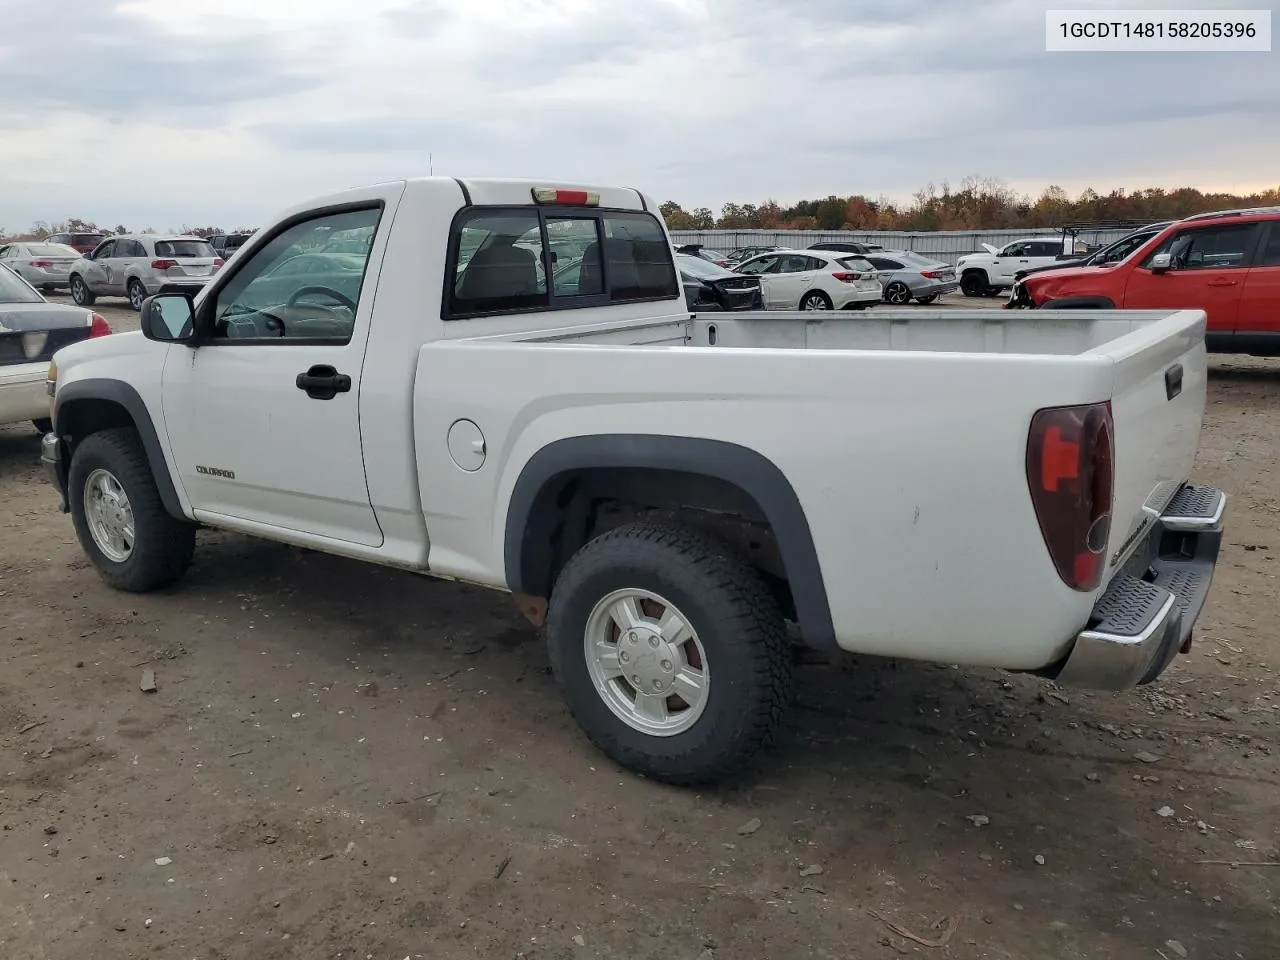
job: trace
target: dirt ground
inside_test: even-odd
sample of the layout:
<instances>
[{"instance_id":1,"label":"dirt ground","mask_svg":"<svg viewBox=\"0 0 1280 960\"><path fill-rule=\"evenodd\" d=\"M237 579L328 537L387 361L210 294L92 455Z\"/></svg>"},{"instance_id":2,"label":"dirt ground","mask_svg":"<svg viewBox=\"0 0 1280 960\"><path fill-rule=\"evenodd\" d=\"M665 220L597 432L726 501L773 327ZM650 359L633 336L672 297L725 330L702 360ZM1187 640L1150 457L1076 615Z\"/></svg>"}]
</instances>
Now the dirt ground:
<instances>
[{"instance_id":1,"label":"dirt ground","mask_svg":"<svg viewBox=\"0 0 1280 960\"><path fill-rule=\"evenodd\" d=\"M0 949L3 959L499 958L668 960L923 957L1053 960L1105 958L1275 958L1280 955L1280 697L1275 556L1280 552L1280 362L1216 359L1196 476L1230 492L1229 534L1195 647L1151 687L1120 695L1081 693L995 672L866 659L800 667L797 702L779 744L736 782L703 793L668 788L624 774L590 747L561 707L539 639L501 595L229 535L204 533L186 583L160 594L137 598L108 591L89 567L36 464L38 438L28 429L0 429ZM138 689L145 668L155 669L158 692ZM118 329L133 315L103 307Z\"/></svg>"}]
</instances>

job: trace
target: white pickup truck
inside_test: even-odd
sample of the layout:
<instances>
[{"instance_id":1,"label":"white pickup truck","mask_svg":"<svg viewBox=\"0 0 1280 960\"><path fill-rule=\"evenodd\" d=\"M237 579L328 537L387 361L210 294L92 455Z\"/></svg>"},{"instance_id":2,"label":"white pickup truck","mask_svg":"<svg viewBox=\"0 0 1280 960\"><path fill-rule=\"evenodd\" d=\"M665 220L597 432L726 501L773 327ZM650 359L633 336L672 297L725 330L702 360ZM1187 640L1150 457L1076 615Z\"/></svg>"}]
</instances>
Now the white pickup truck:
<instances>
[{"instance_id":1,"label":"white pickup truck","mask_svg":"<svg viewBox=\"0 0 1280 960\"><path fill-rule=\"evenodd\" d=\"M814 648L1030 671L1065 683L1117 690L1153 680L1189 642L1217 561L1224 494L1186 483L1197 446L1207 382L1203 312L892 310L854 316L772 312L690 314L653 199L632 189L429 177L345 192L290 209L254 235L198 296L154 295L141 310L142 330L67 347L56 354L49 378L54 431L43 438L42 457L88 556L109 585L126 591L152 591L184 576L201 525L509 591L532 622L545 626L551 661L574 717L602 750L626 767L672 783L712 782L740 766L776 728L788 698L794 632ZM323 253L326 236L363 237L349 252Z\"/></svg>"}]
</instances>

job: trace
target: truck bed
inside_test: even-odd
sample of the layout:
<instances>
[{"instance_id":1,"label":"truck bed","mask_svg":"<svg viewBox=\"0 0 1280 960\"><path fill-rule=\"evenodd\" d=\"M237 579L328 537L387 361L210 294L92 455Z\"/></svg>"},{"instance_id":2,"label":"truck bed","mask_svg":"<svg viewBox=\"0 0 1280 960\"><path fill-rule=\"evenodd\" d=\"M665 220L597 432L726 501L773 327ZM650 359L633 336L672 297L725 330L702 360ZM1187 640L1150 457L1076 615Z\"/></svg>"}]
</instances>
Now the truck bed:
<instances>
[{"instance_id":1,"label":"truck bed","mask_svg":"<svg viewBox=\"0 0 1280 960\"><path fill-rule=\"evenodd\" d=\"M562 437L598 434L662 434L731 442L759 453L783 470L807 516L821 519L813 533L842 647L868 652L946 661L953 646L971 663L1028 669L1042 666L1068 647L1095 598L1066 588L1052 568L1029 494L1026 463L1030 419L1043 408L1110 402L1115 422L1115 483L1106 582L1122 564L1138 529L1173 496L1190 471L1197 447L1207 382L1203 312L876 310L869 314L716 313L487 334L479 325L420 348L414 391L416 454L433 569L482 583L503 584L505 506L522 465L538 450ZM438 439L463 418L481 425L492 468L467 475L441 454ZM1038 633L1060 631L1061 645L1052 651L1027 645L1027 626L1036 623ZM498 509L482 535L473 518Z\"/></svg>"}]
</instances>

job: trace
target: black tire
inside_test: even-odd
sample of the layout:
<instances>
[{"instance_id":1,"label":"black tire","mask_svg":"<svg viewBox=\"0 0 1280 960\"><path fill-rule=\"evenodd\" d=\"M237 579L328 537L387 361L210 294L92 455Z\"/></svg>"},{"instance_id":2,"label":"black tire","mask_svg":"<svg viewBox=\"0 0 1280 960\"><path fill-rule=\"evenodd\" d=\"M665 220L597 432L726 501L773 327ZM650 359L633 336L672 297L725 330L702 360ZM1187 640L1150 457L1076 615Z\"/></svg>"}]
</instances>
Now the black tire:
<instances>
[{"instance_id":1,"label":"black tire","mask_svg":"<svg viewBox=\"0 0 1280 960\"><path fill-rule=\"evenodd\" d=\"M184 575L192 560L196 526L174 518L164 508L140 438L133 428L115 428L92 434L79 443L72 456L68 479L68 498L74 526L83 549L106 583L117 590L136 593L149 592L172 584ZM92 472L100 469L109 472L122 487L132 510L134 533L132 549L123 561L116 561L103 552L95 541L86 516L85 485Z\"/></svg>"},{"instance_id":2,"label":"black tire","mask_svg":"<svg viewBox=\"0 0 1280 960\"><path fill-rule=\"evenodd\" d=\"M967 297L975 297L984 296L989 287L988 276L984 270L969 270L962 274L960 286L963 294Z\"/></svg>"},{"instance_id":3,"label":"black tire","mask_svg":"<svg viewBox=\"0 0 1280 960\"><path fill-rule=\"evenodd\" d=\"M73 300L77 305L86 307L91 306L96 302L96 295L91 292L81 277L77 273L70 276L70 292Z\"/></svg>"},{"instance_id":4,"label":"black tire","mask_svg":"<svg viewBox=\"0 0 1280 960\"><path fill-rule=\"evenodd\" d=\"M908 304L911 299L910 288L904 283L900 281L894 281L884 288L883 299L887 302L899 306Z\"/></svg>"},{"instance_id":5,"label":"black tire","mask_svg":"<svg viewBox=\"0 0 1280 960\"><path fill-rule=\"evenodd\" d=\"M917 303L924 305L930 304L934 302L938 299L938 295L928 295L916 298Z\"/></svg>"},{"instance_id":6,"label":"black tire","mask_svg":"<svg viewBox=\"0 0 1280 960\"><path fill-rule=\"evenodd\" d=\"M140 312L142 304L146 297L146 292L145 288L139 280L135 278L129 281L126 287L126 292L131 308Z\"/></svg>"},{"instance_id":7,"label":"black tire","mask_svg":"<svg viewBox=\"0 0 1280 960\"><path fill-rule=\"evenodd\" d=\"M35 429L42 436L53 431L53 424L51 419L47 418L42 418L31 421Z\"/></svg>"},{"instance_id":8,"label":"black tire","mask_svg":"<svg viewBox=\"0 0 1280 960\"><path fill-rule=\"evenodd\" d=\"M800 310L831 310L833 307L830 298L824 293L820 291L813 291L803 295L799 307Z\"/></svg>"},{"instance_id":9,"label":"black tire","mask_svg":"<svg viewBox=\"0 0 1280 960\"><path fill-rule=\"evenodd\" d=\"M674 524L639 522L617 528L584 545L561 570L551 597L547 624L550 661L572 715L591 741L618 764L650 778L677 785L713 784L738 770L774 736L789 699L791 680L791 645L779 605L755 570L732 547L709 535ZM670 601L688 621L705 651L710 683L703 712L686 731L664 736L639 731L616 715L596 688L588 671L584 640L593 608L613 591L629 588L650 591Z\"/></svg>"}]
</instances>

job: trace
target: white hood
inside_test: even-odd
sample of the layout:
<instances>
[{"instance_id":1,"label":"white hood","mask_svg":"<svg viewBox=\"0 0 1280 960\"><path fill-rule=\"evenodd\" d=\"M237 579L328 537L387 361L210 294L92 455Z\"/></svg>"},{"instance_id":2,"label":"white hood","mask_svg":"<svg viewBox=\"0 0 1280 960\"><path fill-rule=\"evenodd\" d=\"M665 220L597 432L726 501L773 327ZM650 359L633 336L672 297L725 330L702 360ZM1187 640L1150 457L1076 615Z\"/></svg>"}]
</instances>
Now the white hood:
<instances>
[{"instance_id":1,"label":"white hood","mask_svg":"<svg viewBox=\"0 0 1280 960\"><path fill-rule=\"evenodd\" d=\"M993 255L999 255L999 248L985 242L980 245L988 252Z\"/></svg>"}]
</instances>

